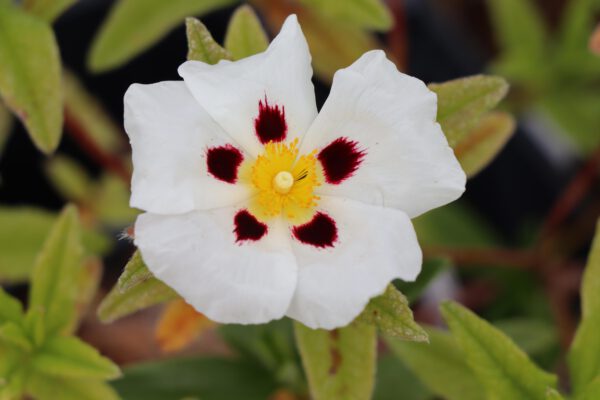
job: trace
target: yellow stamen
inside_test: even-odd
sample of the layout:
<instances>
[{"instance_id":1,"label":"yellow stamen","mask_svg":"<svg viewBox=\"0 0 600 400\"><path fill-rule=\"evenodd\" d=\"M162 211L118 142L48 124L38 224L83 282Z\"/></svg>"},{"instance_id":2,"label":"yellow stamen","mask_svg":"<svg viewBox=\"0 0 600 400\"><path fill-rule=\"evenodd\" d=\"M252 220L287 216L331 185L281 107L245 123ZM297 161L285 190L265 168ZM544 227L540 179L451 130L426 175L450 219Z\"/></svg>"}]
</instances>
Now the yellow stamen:
<instances>
[{"instance_id":1,"label":"yellow stamen","mask_svg":"<svg viewBox=\"0 0 600 400\"><path fill-rule=\"evenodd\" d=\"M314 188L322 182L322 172L317 168L316 150L309 154L298 157L298 140L296 139L289 144L268 142L265 146L265 151L257 158L248 175L249 180L258 192L251 205L249 211L260 220L264 221L275 216L282 214L296 224L307 222L312 217L319 196L314 195Z\"/></svg>"}]
</instances>

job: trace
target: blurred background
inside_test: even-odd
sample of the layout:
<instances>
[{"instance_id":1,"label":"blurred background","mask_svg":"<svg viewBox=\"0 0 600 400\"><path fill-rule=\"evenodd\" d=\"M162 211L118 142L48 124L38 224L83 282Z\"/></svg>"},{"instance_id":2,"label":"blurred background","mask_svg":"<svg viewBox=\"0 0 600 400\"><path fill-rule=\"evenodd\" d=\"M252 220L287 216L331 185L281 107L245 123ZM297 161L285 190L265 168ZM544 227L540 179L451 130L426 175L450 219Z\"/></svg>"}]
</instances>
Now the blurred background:
<instances>
[{"instance_id":1,"label":"blurred background","mask_svg":"<svg viewBox=\"0 0 600 400\"><path fill-rule=\"evenodd\" d=\"M600 211L600 193L597 176L600 168L600 58L591 35L600 11L598 1L560 0L507 1L504 7L485 0L388 0L384 18L355 24L351 14L333 14L314 0L257 0L250 3L271 38L286 15L297 12L315 58L315 84L319 106L326 99L332 74L370 48L384 48L401 70L430 84L482 73L504 76L512 88L499 108L516 116L517 130L491 164L468 181L466 194L457 202L419 218L415 223L427 258L423 273L417 284L399 286L410 300L417 322L440 325L437 303L444 298L456 298L509 334L544 368L561 370L563 350L571 339L580 314L578 290L583 267ZM128 208L129 147L122 127L123 95L130 84L179 79L176 68L186 59L187 47L184 19L165 29L165 34L120 59L109 59L110 45L102 50L97 37L116 2L109 0L79 0L55 21L54 27L65 72L65 132L55 156L50 158L38 151L19 122L11 119L0 155L0 222L0 241L0 254L0 278L12 294L25 298L27 269L46 235L52 215L70 200L79 206L90 248L103 255L104 273L95 304L112 288L135 247L121 234L135 221L135 211ZM240 350L222 337L264 333L222 332L211 323L190 315L177 329L165 322L165 307L177 307L172 304L147 309L106 325L98 321L93 305L84 319L78 334L121 365L131 365L144 361L191 355L231 356ZM401 359L390 356L388 347L382 344L376 399L395 399L397 385L415 387L408 399L432 399L432 393L414 377ZM223 6L197 14L219 44L223 42L228 23L239 2L223 1ZM294 399L293 379L283 381L273 399ZM152 7L149 3L146 18L151 19Z\"/></svg>"}]
</instances>

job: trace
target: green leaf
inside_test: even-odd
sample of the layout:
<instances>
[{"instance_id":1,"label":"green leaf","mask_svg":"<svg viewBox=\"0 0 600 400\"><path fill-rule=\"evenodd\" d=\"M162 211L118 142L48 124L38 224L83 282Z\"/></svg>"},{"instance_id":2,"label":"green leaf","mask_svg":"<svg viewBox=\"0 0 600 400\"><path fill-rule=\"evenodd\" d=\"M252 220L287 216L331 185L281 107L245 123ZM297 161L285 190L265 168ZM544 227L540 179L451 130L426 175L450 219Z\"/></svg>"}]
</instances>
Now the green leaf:
<instances>
[{"instance_id":1,"label":"green leaf","mask_svg":"<svg viewBox=\"0 0 600 400\"><path fill-rule=\"evenodd\" d=\"M413 314L409 306L408 301L404 295L390 283L383 294L370 300L368 304L356 321L366 323L376 327L384 334L411 341L424 342L428 341L427 333L414 321Z\"/></svg>"},{"instance_id":2,"label":"green leaf","mask_svg":"<svg viewBox=\"0 0 600 400\"><path fill-rule=\"evenodd\" d=\"M73 206L67 206L56 221L38 257L33 271L29 302L29 312L39 310L41 314L47 334L52 335L71 329L76 317L76 311L75 306L78 293L77 281L81 273L83 250L77 209Z\"/></svg>"},{"instance_id":3,"label":"green leaf","mask_svg":"<svg viewBox=\"0 0 600 400\"><path fill-rule=\"evenodd\" d=\"M269 42L268 37L262 26L260 21L250 6L246 5L241 5L234 13L229 23L225 39L225 47L232 55L235 60L237 60L262 52L267 49Z\"/></svg>"},{"instance_id":4,"label":"green leaf","mask_svg":"<svg viewBox=\"0 0 600 400\"><path fill-rule=\"evenodd\" d=\"M556 376L541 370L508 337L472 312L456 303L448 302L441 306L443 315L451 330L464 352L466 360L486 391L488 399L544 399L547 388L555 388L557 383Z\"/></svg>"},{"instance_id":5,"label":"green leaf","mask_svg":"<svg viewBox=\"0 0 600 400\"><path fill-rule=\"evenodd\" d=\"M555 326L551 323L540 319L520 318L513 318L494 322L494 326L499 329L512 339L521 349L531 356L539 355L549 351L558 345L558 338Z\"/></svg>"},{"instance_id":6,"label":"green leaf","mask_svg":"<svg viewBox=\"0 0 600 400\"><path fill-rule=\"evenodd\" d=\"M201 61L210 64L215 64L222 59L231 60L232 58L231 54L214 40L211 34L204 24L199 19L189 17L185 19L186 25L186 32L188 44L188 50L187 59L192 60Z\"/></svg>"},{"instance_id":7,"label":"green leaf","mask_svg":"<svg viewBox=\"0 0 600 400\"><path fill-rule=\"evenodd\" d=\"M65 114L67 119L71 124L79 127L84 130L93 143L105 152L111 154L117 154L123 151L129 151L129 147L123 138L124 133L121 127L117 125L102 105L84 86L75 74L67 69L64 73L65 109Z\"/></svg>"},{"instance_id":8,"label":"green leaf","mask_svg":"<svg viewBox=\"0 0 600 400\"><path fill-rule=\"evenodd\" d=\"M4 149L10 135L12 127L12 117L8 111L0 101L0 160L1 160Z\"/></svg>"},{"instance_id":9,"label":"green leaf","mask_svg":"<svg viewBox=\"0 0 600 400\"><path fill-rule=\"evenodd\" d=\"M311 395L314 400L344 399L353 400L370 400L373 391L376 359L376 329L367 325L354 323L346 327L331 331L310 329L299 323L295 323L296 340L308 380Z\"/></svg>"},{"instance_id":10,"label":"green leaf","mask_svg":"<svg viewBox=\"0 0 600 400\"><path fill-rule=\"evenodd\" d=\"M300 0L304 5L311 8L315 12L339 21L355 25L359 27L384 31L390 29L393 23L392 16L382 0L348 0L341 2L338 0Z\"/></svg>"},{"instance_id":11,"label":"green leaf","mask_svg":"<svg viewBox=\"0 0 600 400\"><path fill-rule=\"evenodd\" d=\"M600 107L600 98L595 89L579 90L574 90L567 88L558 88L554 91L546 93L539 101L540 108L547 113L551 119L557 122L567 136L577 147L584 154L590 154L600 143L600 135L597 134L597 127L600 123L600 115L597 111Z\"/></svg>"},{"instance_id":12,"label":"green leaf","mask_svg":"<svg viewBox=\"0 0 600 400\"><path fill-rule=\"evenodd\" d=\"M153 275L149 270L143 260L140 251L136 250L124 268L122 273L117 282L117 287L120 292L126 292L136 286L145 283L146 281L154 279Z\"/></svg>"},{"instance_id":13,"label":"green leaf","mask_svg":"<svg viewBox=\"0 0 600 400\"><path fill-rule=\"evenodd\" d=\"M431 211L417 218L413 221L421 245L426 246L448 246L457 247L461 246L480 247L488 246L492 245L498 241L494 231L483 219L464 204L459 201ZM449 236L447 232L453 232Z\"/></svg>"},{"instance_id":14,"label":"green leaf","mask_svg":"<svg viewBox=\"0 0 600 400\"><path fill-rule=\"evenodd\" d=\"M124 377L112 384L124 399L131 400L180 400L186 398L196 398L204 400L230 400L234 399L255 400L265 400L276 390L276 385L268 372L255 364L237 360L210 358L200 358L186 359L182 358L144 364L139 364L124 370Z\"/></svg>"},{"instance_id":15,"label":"green leaf","mask_svg":"<svg viewBox=\"0 0 600 400\"><path fill-rule=\"evenodd\" d=\"M557 390L550 388L547 389L545 400L562 400L564 399L560 393Z\"/></svg>"},{"instance_id":16,"label":"green leaf","mask_svg":"<svg viewBox=\"0 0 600 400\"><path fill-rule=\"evenodd\" d=\"M597 400L600 396L600 376L599 376L587 385L587 386L579 395L575 396L575 400Z\"/></svg>"},{"instance_id":17,"label":"green leaf","mask_svg":"<svg viewBox=\"0 0 600 400\"><path fill-rule=\"evenodd\" d=\"M434 396L403 363L398 358L391 354L387 354L379 358L377 366L377 371L375 391L373 396L373 400L429 400Z\"/></svg>"},{"instance_id":18,"label":"green leaf","mask_svg":"<svg viewBox=\"0 0 600 400\"><path fill-rule=\"evenodd\" d=\"M161 281L155 278L148 269L142 260L140 252L136 251L126 266L118 282L104 299L100 305L98 312L99 317L104 322L111 322L117 319L132 313L179 297L173 290Z\"/></svg>"},{"instance_id":19,"label":"green leaf","mask_svg":"<svg viewBox=\"0 0 600 400\"><path fill-rule=\"evenodd\" d=\"M312 62L316 76L325 82L332 82L333 74L339 69L350 65L366 52L380 47L374 36L359 27L343 22L328 18L307 9L298 17L308 43L312 57ZM283 21L273 18L277 23L269 20L272 31L278 30ZM267 6L260 10L267 14L271 12Z\"/></svg>"},{"instance_id":20,"label":"green leaf","mask_svg":"<svg viewBox=\"0 0 600 400\"><path fill-rule=\"evenodd\" d=\"M106 383L97 380L77 379L71 379L53 376L49 376L44 374L33 372L28 376L26 392L37 400L119 400L120 398L114 389Z\"/></svg>"},{"instance_id":21,"label":"green leaf","mask_svg":"<svg viewBox=\"0 0 600 400\"><path fill-rule=\"evenodd\" d=\"M0 207L0 282L21 282L28 279L34 266L37 255L40 251L54 223L58 217L53 213L30 207ZM109 244L104 236L97 232L90 230L86 230L83 235L84 244L88 252L101 253L105 251Z\"/></svg>"},{"instance_id":22,"label":"green leaf","mask_svg":"<svg viewBox=\"0 0 600 400\"><path fill-rule=\"evenodd\" d=\"M596 0L572 0L565 5L566 9L564 10L560 28L558 50L558 55L572 56L575 54L584 52L591 56L587 50L586 45L589 38L593 31L595 20L594 15L600 8L600 3Z\"/></svg>"},{"instance_id":23,"label":"green leaf","mask_svg":"<svg viewBox=\"0 0 600 400\"><path fill-rule=\"evenodd\" d=\"M496 35L497 40L504 52L522 57L534 58L542 55L544 51L547 38L545 27L540 14L531 0L488 0L489 11Z\"/></svg>"},{"instance_id":24,"label":"green leaf","mask_svg":"<svg viewBox=\"0 0 600 400\"><path fill-rule=\"evenodd\" d=\"M7 322L0 326L0 342L11 346L20 350L24 352L30 352L33 348L33 344L32 344L23 328L20 324L13 322Z\"/></svg>"},{"instance_id":25,"label":"green leaf","mask_svg":"<svg viewBox=\"0 0 600 400\"><path fill-rule=\"evenodd\" d=\"M27 129L35 145L45 153L52 153L58 145L62 133L63 111L60 58L58 48L52 29L44 22L12 6L0 4L0 60L0 92L6 104L23 123Z\"/></svg>"},{"instance_id":26,"label":"green leaf","mask_svg":"<svg viewBox=\"0 0 600 400\"><path fill-rule=\"evenodd\" d=\"M115 228L122 228L126 226L132 225L139 211L129 206L130 191L129 186L121 179L111 174L104 174L100 180L96 188L96 197L92 205L99 220L105 225Z\"/></svg>"},{"instance_id":27,"label":"green leaf","mask_svg":"<svg viewBox=\"0 0 600 400\"><path fill-rule=\"evenodd\" d=\"M600 224L599 222L583 277L581 293L582 309L582 318L569 352L568 359L573 389L576 394L583 392L588 385L595 379L600 376L600 342L597 337L600 327Z\"/></svg>"},{"instance_id":28,"label":"green leaf","mask_svg":"<svg viewBox=\"0 0 600 400\"><path fill-rule=\"evenodd\" d=\"M0 324L7 322L18 322L20 323L23 319L23 308L21 303L15 298L6 293L2 287L0 287Z\"/></svg>"},{"instance_id":29,"label":"green leaf","mask_svg":"<svg viewBox=\"0 0 600 400\"><path fill-rule=\"evenodd\" d=\"M93 184L90 177L86 174L84 169L73 160L65 156L57 155L48 160L46 167L46 173L53 185L64 198L70 201L75 201L79 203L85 203L91 200L93 195Z\"/></svg>"},{"instance_id":30,"label":"green leaf","mask_svg":"<svg viewBox=\"0 0 600 400\"><path fill-rule=\"evenodd\" d=\"M297 354L295 350L293 330L291 322L288 318L261 325L247 325L225 324L219 326L219 335L226 341L228 345L240 355L252 362L256 362L273 371L280 367L284 363L295 360Z\"/></svg>"},{"instance_id":31,"label":"green leaf","mask_svg":"<svg viewBox=\"0 0 600 400\"><path fill-rule=\"evenodd\" d=\"M94 40L88 60L88 64L91 70L97 72L103 72L122 65L151 46L163 37L172 29L183 21L186 16L204 14L216 9L235 3L237 0L173 0L169 1L159 0L120 0L115 4Z\"/></svg>"},{"instance_id":32,"label":"green leaf","mask_svg":"<svg viewBox=\"0 0 600 400\"><path fill-rule=\"evenodd\" d=\"M467 138L469 133L476 125L481 116L496 106L506 95L509 87L507 82L502 77L478 75L454 80L439 84L431 84L427 86L438 95L438 102L437 120L441 125L450 145L454 148Z\"/></svg>"},{"instance_id":33,"label":"green leaf","mask_svg":"<svg viewBox=\"0 0 600 400\"><path fill-rule=\"evenodd\" d=\"M120 376L119 368L110 360L102 356L96 349L75 337L67 337L58 336L48 339L32 360L32 367L38 371L47 375L83 379L96 379L101 380L108 379L112 379Z\"/></svg>"},{"instance_id":34,"label":"green leaf","mask_svg":"<svg viewBox=\"0 0 600 400\"><path fill-rule=\"evenodd\" d=\"M400 358L428 389L438 396L450 400L485 400L483 388L465 361L464 354L453 337L444 331L430 328L427 331L429 338L429 343L406 342L395 338L385 337L386 342L394 354Z\"/></svg>"},{"instance_id":35,"label":"green leaf","mask_svg":"<svg viewBox=\"0 0 600 400\"><path fill-rule=\"evenodd\" d=\"M503 112L491 112L481 118L476 127L471 130L465 137L455 148L455 154L468 177L472 177L488 166L505 145L515 132L515 121L511 114Z\"/></svg>"},{"instance_id":36,"label":"green leaf","mask_svg":"<svg viewBox=\"0 0 600 400\"><path fill-rule=\"evenodd\" d=\"M24 8L30 13L35 15L48 22L52 22L62 14L67 9L73 5L78 0L24 0L23 3Z\"/></svg>"}]
</instances>

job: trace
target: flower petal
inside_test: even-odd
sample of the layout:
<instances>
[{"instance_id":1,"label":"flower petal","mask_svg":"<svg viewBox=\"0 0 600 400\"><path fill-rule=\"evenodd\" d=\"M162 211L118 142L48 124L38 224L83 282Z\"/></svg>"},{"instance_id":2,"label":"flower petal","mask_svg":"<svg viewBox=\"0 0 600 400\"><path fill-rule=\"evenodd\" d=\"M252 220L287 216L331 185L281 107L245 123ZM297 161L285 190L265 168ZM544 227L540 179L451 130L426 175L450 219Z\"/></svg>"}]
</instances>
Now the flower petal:
<instances>
[{"instance_id":1,"label":"flower petal","mask_svg":"<svg viewBox=\"0 0 600 400\"><path fill-rule=\"evenodd\" d=\"M437 97L419 80L400 73L381 51L372 51L365 54L351 66L336 73L330 95L302 143L301 154L317 148L324 149L343 137L355 144L355 152L346 152L359 160L358 166L352 159L331 161L333 166L351 166L344 170L352 173L334 175L341 179L326 180L336 185L324 185L318 190L319 194L348 197L372 204L398 208L412 217L455 200L463 193L466 178L439 125L435 122ZM327 178L327 164L323 165ZM333 154L339 158L344 154L338 153Z\"/></svg>"},{"instance_id":2,"label":"flower petal","mask_svg":"<svg viewBox=\"0 0 600 400\"><path fill-rule=\"evenodd\" d=\"M297 240L292 240L292 247L298 263L298 285L287 315L312 328L320 328L331 329L348 324L363 310L369 299L382 293L391 280L398 278L412 282L420 272L422 257L413 227L407 215L398 210L369 205L358 201L324 196L319 205L335 222L337 227L337 239L332 247L321 248L305 244Z\"/></svg>"},{"instance_id":3,"label":"flower petal","mask_svg":"<svg viewBox=\"0 0 600 400\"><path fill-rule=\"evenodd\" d=\"M302 136L307 130L317 114L312 77L311 59L306 42L295 15L291 15L285 22L280 32L265 52L234 62L224 60L215 65L211 65L196 61L188 61L180 66L179 72L198 101L209 113L229 134L238 143L253 156L257 156L262 150L261 143L271 140L280 141L282 137L289 139Z\"/></svg>"},{"instance_id":4,"label":"flower petal","mask_svg":"<svg viewBox=\"0 0 600 400\"><path fill-rule=\"evenodd\" d=\"M258 241L236 242L234 231L234 218L240 207L228 207L205 211L199 211L173 216L164 216L147 213L138 217L135 228L135 243L139 248L144 260L153 274L175 290L191 305L212 320L223 323L263 323L283 317L288 307L296 285L297 267L291 250L288 230L280 219L269 226L269 233Z\"/></svg>"},{"instance_id":5,"label":"flower petal","mask_svg":"<svg viewBox=\"0 0 600 400\"><path fill-rule=\"evenodd\" d=\"M228 145L227 136L222 130L197 103L183 82L162 82L149 85L132 84L125 95L125 128L132 144L134 169L132 183L131 206L155 213L162 214L187 212L196 209L207 209L234 204L252 195L248 185L236 185L215 179L213 175L209 174L207 163L208 149Z\"/></svg>"}]
</instances>

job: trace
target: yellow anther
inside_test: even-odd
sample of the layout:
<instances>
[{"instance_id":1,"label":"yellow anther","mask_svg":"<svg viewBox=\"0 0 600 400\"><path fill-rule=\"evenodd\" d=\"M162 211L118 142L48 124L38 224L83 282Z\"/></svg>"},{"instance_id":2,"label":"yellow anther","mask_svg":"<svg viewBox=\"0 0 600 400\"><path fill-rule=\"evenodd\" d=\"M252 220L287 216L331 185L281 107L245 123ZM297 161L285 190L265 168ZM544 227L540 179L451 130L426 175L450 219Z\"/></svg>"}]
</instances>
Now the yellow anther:
<instances>
[{"instance_id":1,"label":"yellow anther","mask_svg":"<svg viewBox=\"0 0 600 400\"><path fill-rule=\"evenodd\" d=\"M290 172L286 171L281 171L277 173L273 179L273 189L280 194L285 194L289 193L294 183L294 177Z\"/></svg>"}]
</instances>

